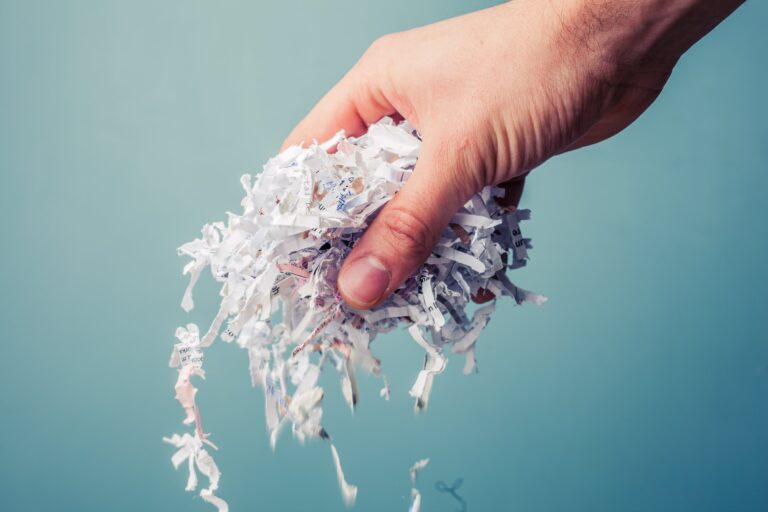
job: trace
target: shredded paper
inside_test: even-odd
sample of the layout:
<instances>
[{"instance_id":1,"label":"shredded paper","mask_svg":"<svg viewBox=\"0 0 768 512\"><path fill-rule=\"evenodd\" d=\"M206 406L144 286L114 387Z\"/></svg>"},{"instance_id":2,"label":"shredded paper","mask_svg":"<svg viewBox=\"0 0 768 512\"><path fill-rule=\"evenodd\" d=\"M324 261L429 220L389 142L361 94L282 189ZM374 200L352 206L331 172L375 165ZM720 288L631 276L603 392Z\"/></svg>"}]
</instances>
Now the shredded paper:
<instances>
[{"instance_id":1,"label":"shredded paper","mask_svg":"<svg viewBox=\"0 0 768 512\"><path fill-rule=\"evenodd\" d=\"M412 486L411 491L411 501L408 512L420 512L421 499L421 495L419 491L416 487L418 473L424 469L429 464L429 458L417 460L409 470L410 477Z\"/></svg>"},{"instance_id":2,"label":"shredded paper","mask_svg":"<svg viewBox=\"0 0 768 512\"><path fill-rule=\"evenodd\" d=\"M209 268L215 280L222 283L220 309L203 336L194 323L178 328L169 366L178 370L175 392L191 431L163 439L177 449L171 460L176 468L187 462L189 477L186 490L195 491L198 471L207 478L208 485L199 493L203 500L226 512L229 505L216 495L221 475L208 449L217 449L202 428L195 379L204 379L203 353L218 338L247 350L252 384L263 390L269 442L273 448L286 426L299 441L316 438L328 441L343 500L348 505L354 504L358 489L346 480L338 453L322 423L323 389L317 384L323 366L331 366L340 374L341 392L351 410L359 400L356 373L360 368L382 378L381 397L389 398L389 385L372 350L373 338L402 324L425 353L423 365L410 389L417 411L427 408L434 378L446 368L447 352L465 355L464 374L475 369L475 344L495 309L495 301L472 308L472 297L486 292L540 305L547 299L517 287L507 278L507 271L526 265L530 240L522 237L519 223L529 218L529 211L496 204L504 190L487 186L454 215L428 260L383 303L369 311L353 310L341 300L335 280L343 260L382 207L394 196L413 172L422 141L412 125L383 118L358 139L340 133L325 143L291 147L270 160L256 177L245 175L240 179L245 192L240 215L229 213L227 222L209 223L202 228L202 237L179 247L179 254L191 258L183 271L191 278L180 305L188 312L193 308L192 290L204 269ZM420 497L414 487L411 511L419 508ZM426 464L426 460L413 467L412 476Z\"/></svg>"}]
</instances>

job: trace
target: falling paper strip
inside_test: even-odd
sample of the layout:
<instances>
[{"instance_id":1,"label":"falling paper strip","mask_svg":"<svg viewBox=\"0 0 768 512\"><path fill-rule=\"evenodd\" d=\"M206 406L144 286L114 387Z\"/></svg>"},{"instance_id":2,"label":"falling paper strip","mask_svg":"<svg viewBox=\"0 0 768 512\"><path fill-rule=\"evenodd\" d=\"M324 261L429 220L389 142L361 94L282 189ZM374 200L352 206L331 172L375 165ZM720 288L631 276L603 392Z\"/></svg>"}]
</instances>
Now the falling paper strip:
<instances>
[{"instance_id":1,"label":"falling paper strip","mask_svg":"<svg viewBox=\"0 0 768 512\"><path fill-rule=\"evenodd\" d=\"M419 512L421 504L421 495L419 491L416 487L416 483L419 472L423 470L429 463L429 458L421 459L415 462L413 466L409 469L409 473L412 485L411 492L411 503L409 507L409 512Z\"/></svg>"},{"instance_id":2,"label":"falling paper strip","mask_svg":"<svg viewBox=\"0 0 768 512\"><path fill-rule=\"evenodd\" d=\"M213 493L218 489L219 471L204 445L216 449L203 431L193 378L204 379L203 353L218 337L247 351L252 385L262 388L270 444L273 448L287 424L298 441L315 438L331 440L321 423L323 390L317 383L323 366L330 365L341 374L341 393L352 410L360 399L355 373L358 367L383 378L382 397L389 399L389 385L371 348L374 338L403 324L425 352L424 364L410 390L417 410L426 409L435 377L445 370L448 351L466 356L465 374L476 368L476 343L496 307L493 302L476 309L470 318L467 313L473 297L484 291L512 297L516 302L544 303L545 298L517 287L507 278L506 271L525 266L531 241L523 238L518 224L529 217L529 212L499 205L495 199L504 195L500 187L486 187L453 216L428 260L384 302L370 311L351 310L341 299L335 285L341 263L379 210L395 195L414 170L422 140L410 124L383 118L359 138L347 138L342 131L327 142L306 147L292 146L270 160L258 176L245 175L240 179L245 192L241 214L228 213L228 221L204 225L201 237L180 247L179 254L191 258L183 272L191 277L180 306L187 311L193 309L193 287L206 267L222 286L220 309L202 338L195 323L177 329L170 365L178 370L176 397L185 411L184 423L193 427L193 432L164 439L179 449L171 460L176 468L186 459L190 474L186 490L197 488L196 469L209 478L209 486L199 494L221 512L228 511L227 503ZM358 489L346 481L335 445L330 446L344 503L352 505ZM414 487L412 510L418 510L420 497Z\"/></svg>"},{"instance_id":3,"label":"falling paper strip","mask_svg":"<svg viewBox=\"0 0 768 512\"><path fill-rule=\"evenodd\" d=\"M344 476L337 450L333 444L331 444L332 455L335 466L337 477L344 502L348 506L353 505L356 499L358 487L348 484Z\"/></svg>"},{"instance_id":4,"label":"falling paper strip","mask_svg":"<svg viewBox=\"0 0 768 512\"><path fill-rule=\"evenodd\" d=\"M425 458L417 461L414 464L409 470L409 474L411 479L412 484L415 484L419 472L423 470L427 466L429 462L429 458Z\"/></svg>"}]
</instances>

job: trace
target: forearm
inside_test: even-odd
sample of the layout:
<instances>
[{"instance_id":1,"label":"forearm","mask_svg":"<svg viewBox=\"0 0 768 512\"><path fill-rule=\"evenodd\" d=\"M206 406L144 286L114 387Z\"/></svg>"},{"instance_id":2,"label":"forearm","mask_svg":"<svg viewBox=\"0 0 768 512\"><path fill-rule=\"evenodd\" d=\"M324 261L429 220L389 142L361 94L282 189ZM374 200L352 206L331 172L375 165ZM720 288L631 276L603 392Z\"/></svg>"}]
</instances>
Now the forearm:
<instances>
[{"instance_id":1,"label":"forearm","mask_svg":"<svg viewBox=\"0 0 768 512\"><path fill-rule=\"evenodd\" d=\"M627 71L631 71L636 80L644 75L657 76L660 70L670 71L681 55L716 26L742 4L745 0L549 0L563 22L566 34L573 35L572 43L579 45L602 65L610 68L610 73L619 79Z\"/></svg>"}]
</instances>

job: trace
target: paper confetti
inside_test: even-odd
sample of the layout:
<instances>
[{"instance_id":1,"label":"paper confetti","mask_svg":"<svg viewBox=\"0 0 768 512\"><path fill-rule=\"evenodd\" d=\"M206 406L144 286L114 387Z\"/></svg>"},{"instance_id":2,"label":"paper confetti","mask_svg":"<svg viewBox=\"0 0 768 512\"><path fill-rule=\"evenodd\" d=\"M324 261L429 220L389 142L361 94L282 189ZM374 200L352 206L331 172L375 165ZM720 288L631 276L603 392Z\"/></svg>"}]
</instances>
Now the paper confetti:
<instances>
[{"instance_id":1,"label":"paper confetti","mask_svg":"<svg viewBox=\"0 0 768 512\"><path fill-rule=\"evenodd\" d=\"M360 399L355 372L361 368L383 379L382 397L389 399L390 387L371 348L374 338L403 324L425 353L425 361L410 390L417 410L426 409L435 376L446 368L448 351L465 355L464 373L471 373L476 366L475 345L495 309L495 301L477 308L469 318L472 297L482 291L540 305L547 299L513 285L505 273L525 265L531 241L522 237L519 224L529 218L529 211L500 206L495 199L504 195L500 187L486 187L454 215L428 260L384 302L370 311L353 310L341 300L335 284L341 263L380 209L395 195L414 170L422 140L410 124L383 118L359 138L347 138L342 131L327 142L304 148L294 145L269 161L258 176L243 175L241 181L245 194L240 215L229 213L227 223L217 222L203 226L202 237L179 247L179 254L191 258L183 272L191 277L181 304L186 311L193 309L193 288L204 269L209 268L215 280L222 284L220 309L202 339L194 323L178 329L170 366L179 369L175 395L185 411L184 424L195 425L192 432L164 439L179 449L171 460L176 467L187 460L190 474L186 490L196 489L195 468L208 477L210 485L199 494L221 512L228 511L227 503L215 495L221 474L203 445L215 448L202 429L193 377L203 378L203 352L219 336L224 342L234 342L248 353L252 384L263 389L269 441L273 448L286 425L300 442L311 438L332 439L321 423L323 390L317 384L324 366L331 366L340 374L342 395L352 410ZM330 446L344 503L352 505L358 489L346 481L335 445ZM414 495L411 509L417 511L421 497Z\"/></svg>"}]
</instances>

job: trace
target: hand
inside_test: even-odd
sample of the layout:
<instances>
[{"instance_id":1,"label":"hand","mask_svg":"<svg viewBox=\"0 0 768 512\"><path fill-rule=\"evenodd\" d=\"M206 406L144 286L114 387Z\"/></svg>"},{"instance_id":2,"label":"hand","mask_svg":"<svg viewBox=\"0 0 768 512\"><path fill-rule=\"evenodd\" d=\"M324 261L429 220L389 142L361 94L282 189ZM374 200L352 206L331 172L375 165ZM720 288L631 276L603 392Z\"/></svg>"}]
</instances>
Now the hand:
<instances>
[{"instance_id":1,"label":"hand","mask_svg":"<svg viewBox=\"0 0 768 512\"><path fill-rule=\"evenodd\" d=\"M403 116L421 132L424 143L413 176L381 212L347 258L339 275L338 287L346 302L354 308L371 308L383 300L424 262L452 215L474 194L487 185L509 184L511 197L520 194L524 175L553 155L606 139L629 125L656 99L681 54L740 4L736 1L707 2L703 0L519 0L410 31L386 36L376 41L341 81L325 96L287 138L283 146L325 140L341 128L351 135L363 134L369 125L386 115Z\"/></svg>"}]
</instances>

